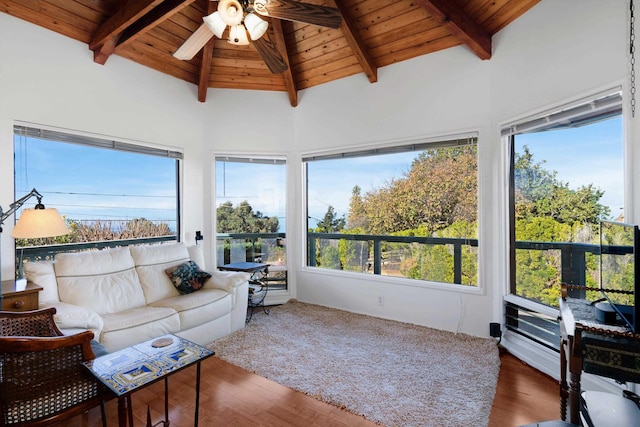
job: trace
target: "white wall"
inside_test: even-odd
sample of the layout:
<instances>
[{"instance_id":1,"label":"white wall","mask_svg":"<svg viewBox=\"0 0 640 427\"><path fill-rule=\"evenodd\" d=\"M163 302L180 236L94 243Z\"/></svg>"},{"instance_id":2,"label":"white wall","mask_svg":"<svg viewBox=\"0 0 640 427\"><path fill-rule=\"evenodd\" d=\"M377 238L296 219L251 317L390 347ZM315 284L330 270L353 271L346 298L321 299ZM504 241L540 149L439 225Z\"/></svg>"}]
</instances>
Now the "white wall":
<instances>
[{"instance_id":1,"label":"white wall","mask_svg":"<svg viewBox=\"0 0 640 427\"><path fill-rule=\"evenodd\" d=\"M465 48L456 48L408 61L379 70L379 81L372 86L363 74L305 91L296 110L296 143L302 153L321 152L346 146L357 146L369 143L463 133L467 131L480 132L479 157L484 160L487 145L483 143L490 129L490 62L480 60ZM298 274L298 299L342 308L454 331L462 331L476 335L488 335L488 321L492 318L491 287L486 285L482 290L458 287L452 292L449 287L430 288L407 281L355 275L338 276L331 272L303 269ZM486 271L481 267L480 282L487 283ZM378 295L384 297L384 307L377 306ZM487 237L483 232L479 237L483 248ZM480 189L488 184L480 176ZM479 200L480 210L487 208L484 201ZM298 230L304 230L304 224L298 222Z\"/></svg>"},{"instance_id":2,"label":"white wall","mask_svg":"<svg viewBox=\"0 0 640 427\"><path fill-rule=\"evenodd\" d=\"M185 200L199 200L194 204L185 204L183 215L184 234L188 240L193 241L194 231L203 228L204 220L202 197L204 170L208 167L203 150L203 137L206 107L197 101L194 86L145 68L113 55L104 66L93 63L91 50L85 45L0 12L0 204L6 211L13 200L13 125L16 120L168 146L184 148L184 179L183 196ZM10 236L14 218L9 218L5 223L1 241L2 279L13 277L13 240ZM64 173L65 165L60 164L60 173Z\"/></svg>"},{"instance_id":3,"label":"white wall","mask_svg":"<svg viewBox=\"0 0 640 427\"><path fill-rule=\"evenodd\" d=\"M479 131L479 184L480 294L402 285L389 280L382 281L360 276L348 276L303 269L297 275L299 299L475 335L488 335L488 322L502 320L502 296L508 287L506 192L506 147L499 137L499 124L624 83L627 76L627 5L625 1L574 0L542 2L493 38L493 59L482 62L463 46L380 69L379 82L372 85L361 75L306 90L295 113L296 145L302 153L383 141L475 130ZM385 307L377 307L377 295L385 298ZM296 230L302 230L305 226L299 222Z\"/></svg>"},{"instance_id":4,"label":"white wall","mask_svg":"<svg viewBox=\"0 0 640 427\"><path fill-rule=\"evenodd\" d=\"M475 335L487 336L489 322L502 320L502 296L507 286L506 149L499 137L499 124L627 82L627 2L622 0L544 0L493 38L493 59L483 62L463 46L379 69L379 81L372 85L362 74L299 92L299 107L291 108L285 93L209 89L206 104L196 102L195 87L113 56L104 67L93 63L88 47L0 13L0 204L5 207L12 201L12 120L21 120L181 147L185 148L184 219L187 241L192 240L193 230L202 229L210 236L213 222L211 165L215 154L279 154L289 159L288 214L288 258L294 296L302 300ZM441 287L417 286L401 281L303 269L304 233L300 156L313 152L412 138L453 134L468 131L479 131L480 290L462 292ZM12 253L9 226L5 228L1 253ZM2 277L10 275L12 259L2 258ZM638 151L630 144L632 166L640 164ZM633 121L627 127L630 142L636 140ZM377 296L384 296L385 306L376 306Z\"/></svg>"}]
</instances>

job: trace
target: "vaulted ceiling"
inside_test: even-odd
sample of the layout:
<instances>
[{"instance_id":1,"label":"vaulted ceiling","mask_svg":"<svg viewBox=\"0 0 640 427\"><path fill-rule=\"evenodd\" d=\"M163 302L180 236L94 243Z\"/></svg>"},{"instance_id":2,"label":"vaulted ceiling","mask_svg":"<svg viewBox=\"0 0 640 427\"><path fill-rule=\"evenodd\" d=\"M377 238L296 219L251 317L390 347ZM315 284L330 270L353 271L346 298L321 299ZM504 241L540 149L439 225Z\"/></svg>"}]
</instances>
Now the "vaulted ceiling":
<instances>
[{"instance_id":1,"label":"vaulted ceiling","mask_svg":"<svg viewBox=\"0 0 640 427\"><path fill-rule=\"evenodd\" d=\"M96 62L108 67L110 55L117 55L198 86L198 101L205 102L208 88L225 88L279 91L286 92L292 106L298 105L298 91L355 74L363 74L373 85L378 79L378 68L462 44L481 60L490 60L492 53L492 36L537 4L541 0L304 0L300 2L337 8L342 17L340 28L334 29L270 17L267 36L289 66L284 72L272 74L253 44L242 46L233 45L224 40L212 37L191 60L178 60L172 55L203 23L202 18L216 10L218 1L197 0L0 0L1 11L87 44Z\"/></svg>"}]
</instances>

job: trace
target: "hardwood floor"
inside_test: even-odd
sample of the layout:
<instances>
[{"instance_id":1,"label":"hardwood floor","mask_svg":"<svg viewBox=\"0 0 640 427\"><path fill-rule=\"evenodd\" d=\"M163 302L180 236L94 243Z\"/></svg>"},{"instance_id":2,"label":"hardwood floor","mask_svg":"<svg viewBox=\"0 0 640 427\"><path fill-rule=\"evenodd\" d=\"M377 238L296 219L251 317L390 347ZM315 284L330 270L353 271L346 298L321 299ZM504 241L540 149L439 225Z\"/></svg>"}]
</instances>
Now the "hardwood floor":
<instances>
[{"instance_id":1,"label":"hardwood floor","mask_svg":"<svg viewBox=\"0 0 640 427\"><path fill-rule=\"evenodd\" d=\"M519 426L541 421L560 420L560 412L559 382L526 364L519 359L505 351L501 351L501 364L498 382L489 422L489 427L506 427Z\"/></svg>"},{"instance_id":2,"label":"hardwood floor","mask_svg":"<svg viewBox=\"0 0 640 427\"><path fill-rule=\"evenodd\" d=\"M204 427L215 426L292 426L371 427L378 425L363 418L285 387L213 357L202 362L202 372L199 425ZM559 419L559 402L557 382L505 352L501 352L501 365L498 383L489 423L490 427L514 427L538 421ZM196 369L192 367L173 375L169 382L171 427L193 426L195 395L194 387ZM152 415L152 423L156 423L162 418L164 409L163 382L159 382L135 393L132 400L136 426L146 426L147 405ZM100 426L100 412L98 407L86 414L59 425L71 427L88 426ZM108 426L117 426L117 402L112 400L107 403Z\"/></svg>"}]
</instances>

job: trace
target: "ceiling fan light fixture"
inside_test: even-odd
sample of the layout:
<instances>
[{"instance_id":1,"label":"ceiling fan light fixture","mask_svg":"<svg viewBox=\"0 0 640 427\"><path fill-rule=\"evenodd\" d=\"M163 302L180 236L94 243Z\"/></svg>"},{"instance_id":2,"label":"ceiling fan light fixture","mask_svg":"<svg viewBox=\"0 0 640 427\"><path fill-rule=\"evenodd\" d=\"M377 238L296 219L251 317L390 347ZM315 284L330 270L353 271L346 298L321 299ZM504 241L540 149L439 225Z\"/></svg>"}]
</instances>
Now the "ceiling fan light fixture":
<instances>
[{"instance_id":1,"label":"ceiling fan light fixture","mask_svg":"<svg viewBox=\"0 0 640 427\"><path fill-rule=\"evenodd\" d=\"M218 5L218 9L217 10L222 20L226 25L233 26L241 24L244 16L244 12L242 6L238 0L221 0Z\"/></svg>"},{"instance_id":2,"label":"ceiling fan light fixture","mask_svg":"<svg viewBox=\"0 0 640 427\"><path fill-rule=\"evenodd\" d=\"M268 16L269 15L267 7L268 0L254 0L253 5L253 10L259 14L264 16Z\"/></svg>"},{"instance_id":3,"label":"ceiling fan light fixture","mask_svg":"<svg viewBox=\"0 0 640 427\"><path fill-rule=\"evenodd\" d=\"M224 31L227 25L222 19L219 12L215 12L210 15L203 17L203 20L209 29L213 32L216 37L221 38Z\"/></svg>"},{"instance_id":4,"label":"ceiling fan light fixture","mask_svg":"<svg viewBox=\"0 0 640 427\"><path fill-rule=\"evenodd\" d=\"M249 41L246 29L244 25L240 24L241 25L230 26L228 43L235 45L248 45Z\"/></svg>"},{"instance_id":5,"label":"ceiling fan light fixture","mask_svg":"<svg viewBox=\"0 0 640 427\"><path fill-rule=\"evenodd\" d=\"M256 40L260 38L264 35L268 28L268 23L257 15L253 13L249 13L244 19L244 24L251 39L252 40Z\"/></svg>"}]
</instances>

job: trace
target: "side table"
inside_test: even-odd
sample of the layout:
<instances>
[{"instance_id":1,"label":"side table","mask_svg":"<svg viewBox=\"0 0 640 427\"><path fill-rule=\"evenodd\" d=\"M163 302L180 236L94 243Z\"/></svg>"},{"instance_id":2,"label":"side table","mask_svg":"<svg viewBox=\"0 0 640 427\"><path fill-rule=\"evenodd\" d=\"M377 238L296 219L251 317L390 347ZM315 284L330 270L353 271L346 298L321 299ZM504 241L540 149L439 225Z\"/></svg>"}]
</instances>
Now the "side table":
<instances>
[{"instance_id":1,"label":"side table","mask_svg":"<svg viewBox=\"0 0 640 427\"><path fill-rule=\"evenodd\" d=\"M4 280L1 282L2 288L2 311L24 311L37 310L39 305L39 292L42 288L29 282L24 290L17 290L15 287L15 280Z\"/></svg>"},{"instance_id":2,"label":"side table","mask_svg":"<svg viewBox=\"0 0 640 427\"><path fill-rule=\"evenodd\" d=\"M262 307L265 314L269 314L270 311L265 307L264 303L268 290L268 282L265 280L268 274L268 270L269 264L250 262L237 262L223 265L218 267L219 270L224 271L235 271L246 272L251 274L249 281L248 306L251 310L246 319L247 324L251 320L256 307Z\"/></svg>"}]
</instances>

